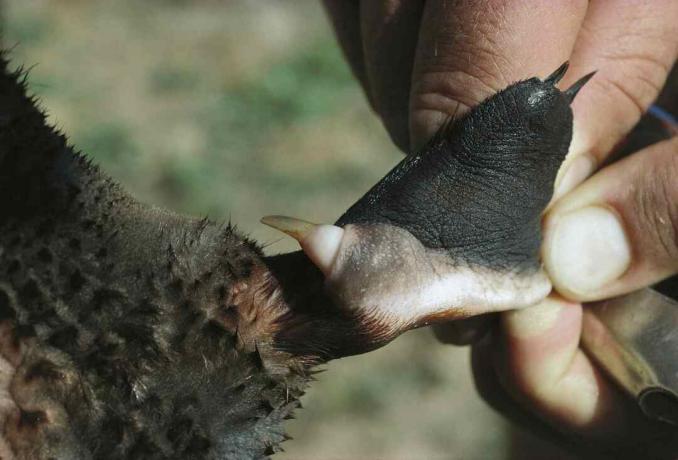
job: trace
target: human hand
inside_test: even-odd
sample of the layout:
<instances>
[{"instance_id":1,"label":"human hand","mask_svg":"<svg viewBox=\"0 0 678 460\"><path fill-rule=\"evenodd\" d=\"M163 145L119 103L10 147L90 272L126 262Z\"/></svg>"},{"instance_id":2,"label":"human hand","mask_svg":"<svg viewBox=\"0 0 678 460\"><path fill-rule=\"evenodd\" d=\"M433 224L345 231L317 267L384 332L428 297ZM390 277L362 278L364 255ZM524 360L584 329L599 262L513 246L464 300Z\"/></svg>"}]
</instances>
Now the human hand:
<instances>
[{"instance_id":1,"label":"human hand","mask_svg":"<svg viewBox=\"0 0 678 460\"><path fill-rule=\"evenodd\" d=\"M613 387L579 346L583 323L593 324L595 318L584 305L553 296L541 305L501 316L501 328L474 349L474 371L478 388L487 401L507 414L522 413L521 422L538 427L540 418L567 432L581 448L624 458L675 458L678 454L678 438L676 429L646 420L635 404ZM601 300L649 285L676 273L678 264L676 239L678 199L678 186L675 179L678 139L675 125L668 130L674 132L674 137L647 147L602 170L554 204L545 218L545 240L543 255L554 284L571 299ZM675 69L659 101L675 111L678 106L678 69ZM647 143L648 130L638 129L632 134L628 144Z\"/></svg>"},{"instance_id":2,"label":"human hand","mask_svg":"<svg viewBox=\"0 0 678 460\"><path fill-rule=\"evenodd\" d=\"M324 0L339 41L355 74L361 83L373 108L382 119L390 135L403 151L409 152L426 143L448 117L461 114L512 82L534 76L545 76L569 58L571 68L560 85L567 88L576 78L598 68L598 73L573 105L576 133L570 157L582 159L564 169L571 170L568 179L559 181L564 191L593 171L615 145L633 126L658 93L676 57L675 26L678 6L670 0L637 2L537 1L506 2L497 0L469 1L431 0L427 1L383 0L358 1Z\"/></svg>"},{"instance_id":3,"label":"human hand","mask_svg":"<svg viewBox=\"0 0 678 460\"><path fill-rule=\"evenodd\" d=\"M678 190L671 182L678 169L676 140L665 141L601 171L571 194L563 196L593 173L634 125L658 93L678 53L675 25L678 21L678 5L674 2L505 2L385 1L346 2L325 0L345 52L370 101L396 143L406 152L420 147L448 116L459 115L510 82L536 75L543 76L568 57L572 66L561 87L569 87L570 79L596 68L598 72L573 103L575 130L570 152L556 182L556 198L564 197L552 206L545 220L544 262L557 289L567 296L580 301L605 298L642 287L676 272L678 257L676 242ZM581 304L554 297L535 307L505 314L492 343L475 347L476 373L482 393L489 399L504 394L503 402L522 408L529 417L598 446L628 447L648 438L650 427L616 390L578 347L583 310ZM454 340L478 337L462 326L452 335ZM586 266L585 255L593 262Z\"/></svg>"}]
</instances>

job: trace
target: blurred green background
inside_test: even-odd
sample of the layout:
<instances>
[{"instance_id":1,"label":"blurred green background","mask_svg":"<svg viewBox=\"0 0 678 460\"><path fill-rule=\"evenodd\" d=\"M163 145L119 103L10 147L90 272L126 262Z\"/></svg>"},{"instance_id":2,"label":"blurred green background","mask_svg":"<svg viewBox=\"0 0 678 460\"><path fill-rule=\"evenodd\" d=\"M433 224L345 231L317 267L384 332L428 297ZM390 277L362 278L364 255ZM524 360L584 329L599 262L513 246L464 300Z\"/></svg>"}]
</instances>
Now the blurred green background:
<instances>
[{"instance_id":1,"label":"blurred green background","mask_svg":"<svg viewBox=\"0 0 678 460\"><path fill-rule=\"evenodd\" d=\"M53 123L68 134L73 144L94 158L104 169L141 200L193 215L207 215L216 220L229 219L266 246L268 254L295 249L295 245L257 222L262 215L281 213L331 223L401 158L375 116L371 114L335 43L321 8L316 1L118 0L6 0L2 3L3 45L13 47L11 58L15 63L31 66L30 87L41 99ZM377 352L329 363L303 400L305 407L287 427L293 438L278 459L454 459L556 458L539 442L508 428L475 394L470 376L468 350L439 345L426 329L409 333Z\"/></svg>"}]
</instances>

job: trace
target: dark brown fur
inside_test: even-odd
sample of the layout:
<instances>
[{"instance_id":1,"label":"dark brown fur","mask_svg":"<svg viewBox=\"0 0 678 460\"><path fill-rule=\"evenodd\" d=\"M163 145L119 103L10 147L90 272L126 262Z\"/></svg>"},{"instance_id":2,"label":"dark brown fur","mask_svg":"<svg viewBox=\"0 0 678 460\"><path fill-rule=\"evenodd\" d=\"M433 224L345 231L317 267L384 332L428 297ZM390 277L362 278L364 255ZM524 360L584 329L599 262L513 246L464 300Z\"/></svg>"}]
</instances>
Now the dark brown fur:
<instances>
[{"instance_id":1,"label":"dark brown fur","mask_svg":"<svg viewBox=\"0 0 678 460\"><path fill-rule=\"evenodd\" d=\"M295 268L315 281L284 288L279 281L280 260L266 261L257 246L228 225L183 217L138 203L82 155L74 152L63 135L47 125L33 98L27 97L23 72L9 72L4 58L0 66L0 328L3 332L0 352L9 365L7 394L12 407L5 412L1 436L17 458L260 458L273 453L285 438L281 422L290 416L309 378L311 365L342 353L329 336L341 336L341 322L327 326L337 316L327 304L311 306L310 302L328 303L320 291L320 278L304 257L298 258ZM314 342L312 329L320 327L324 336Z\"/></svg>"}]
</instances>

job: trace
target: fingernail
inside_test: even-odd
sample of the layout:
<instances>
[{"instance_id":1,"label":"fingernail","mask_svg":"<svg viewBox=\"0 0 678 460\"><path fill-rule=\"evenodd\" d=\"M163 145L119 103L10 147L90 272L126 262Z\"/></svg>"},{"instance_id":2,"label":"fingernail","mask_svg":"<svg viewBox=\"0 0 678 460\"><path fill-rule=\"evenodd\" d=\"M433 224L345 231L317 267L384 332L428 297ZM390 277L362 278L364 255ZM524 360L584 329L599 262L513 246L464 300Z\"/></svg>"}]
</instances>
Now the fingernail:
<instances>
[{"instance_id":1,"label":"fingernail","mask_svg":"<svg viewBox=\"0 0 678 460\"><path fill-rule=\"evenodd\" d=\"M556 288L563 293L586 294L593 293L621 276L629 267L631 260L631 253L629 244L619 217L610 209L598 206L591 206L555 218L553 229L546 228L547 244L544 256L546 268Z\"/></svg>"},{"instance_id":2,"label":"fingernail","mask_svg":"<svg viewBox=\"0 0 678 460\"><path fill-rule=\"evenodd\" d=\"M592 157L586 154L580 154L571 161L556 184L553 197L553 202L571 190L586 179L593 171L595 163Z\"/></svg>"}]
</instances>

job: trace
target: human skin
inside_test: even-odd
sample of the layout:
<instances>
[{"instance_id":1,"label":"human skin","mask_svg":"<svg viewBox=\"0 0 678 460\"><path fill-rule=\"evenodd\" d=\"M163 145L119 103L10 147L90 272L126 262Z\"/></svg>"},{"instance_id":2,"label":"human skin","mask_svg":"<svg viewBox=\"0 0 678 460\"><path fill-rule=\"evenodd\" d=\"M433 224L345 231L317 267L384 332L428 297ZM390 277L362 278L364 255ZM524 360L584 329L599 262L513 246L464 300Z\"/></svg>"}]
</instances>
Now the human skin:
<instances>
[{"instance_id":1,"label":"human skin","mask_svg":"<svg viewBox=\"0 0 678 460\"><path fill-rule=\"evenodd\" d=\"M567 437L604 450L613 446L621 450L638 445L652 429L579 347L584 301L600 300L647 286L678 272L678 190L674 179L678 170L678 137L655 144L613 165L600 169L617 144L627 135L659 93L678 55L678 3L670 1L479 1L353 1L325 0L325 6L346 56L369 101L397 145L405 152L417 151L447 118L459 116L508 83L537 75L546 75L560 62L569 59L572 67L562 82L564 87L593 68L599 71L573 103L574 131L569 153L557 177L554 200L543 219L544 240L541 257L558 293L536 306L502 315L491 337L474 347L475 376L481 393L506 412L520 409L533 427L567 433ZM443 334L450 342L468 342L479 338L487 323L474 318L451 325ZM663 454L676 452L669 446Z\"/></svg>"}]
</instances>

